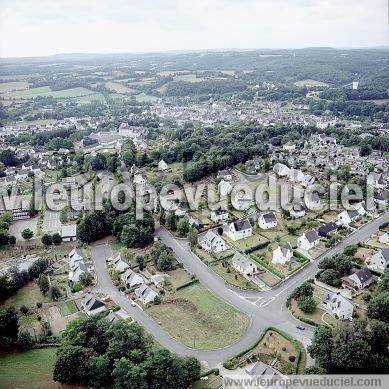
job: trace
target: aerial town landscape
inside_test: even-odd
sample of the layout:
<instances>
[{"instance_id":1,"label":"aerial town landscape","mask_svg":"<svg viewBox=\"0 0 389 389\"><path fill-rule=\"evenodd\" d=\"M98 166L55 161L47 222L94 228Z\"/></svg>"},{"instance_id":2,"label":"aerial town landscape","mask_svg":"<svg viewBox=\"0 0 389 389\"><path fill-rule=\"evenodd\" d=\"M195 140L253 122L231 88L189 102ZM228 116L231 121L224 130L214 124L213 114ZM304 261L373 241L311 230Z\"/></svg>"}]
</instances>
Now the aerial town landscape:
<instances>
[{"instance_id":1,"label":"aerial town landscape","mask_svg":"<svg viewBox=\"0 0 389 389\"><path fill-rule=\"evenodd\" d=\"M108 387L123 388L182 388L265 387L226 381L227 377L280 379L296 375L362 374L389 374L389 47L347 48L313 47L280 49L173 51L132 54L63 54L0 59L0 388Z\"/></svg>"}]
</instances>

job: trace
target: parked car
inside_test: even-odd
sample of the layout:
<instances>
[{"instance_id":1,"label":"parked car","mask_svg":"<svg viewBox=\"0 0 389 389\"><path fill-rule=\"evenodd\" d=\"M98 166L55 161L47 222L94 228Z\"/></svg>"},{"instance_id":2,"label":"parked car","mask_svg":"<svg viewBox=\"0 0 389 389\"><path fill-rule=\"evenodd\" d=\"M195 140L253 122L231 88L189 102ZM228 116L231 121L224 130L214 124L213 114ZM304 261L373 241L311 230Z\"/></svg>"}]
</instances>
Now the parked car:
<instances>
[{"instance_id":1,"label":"parked car","mask_svg":"<svg viewBox=\"0 0 389 389\"><path fill-rule=\"evenodd\" d=\"M305 330L305 327L300 325L297 325L296 328L300 330Z\"/></svg>"}]
</instances>

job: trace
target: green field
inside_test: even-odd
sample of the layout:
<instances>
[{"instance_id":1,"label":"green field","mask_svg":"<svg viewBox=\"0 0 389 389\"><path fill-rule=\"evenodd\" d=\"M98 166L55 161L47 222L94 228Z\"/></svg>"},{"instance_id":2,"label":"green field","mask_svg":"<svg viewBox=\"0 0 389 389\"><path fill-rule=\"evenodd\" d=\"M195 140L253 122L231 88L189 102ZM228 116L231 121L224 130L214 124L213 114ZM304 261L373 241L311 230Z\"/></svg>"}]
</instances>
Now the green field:
<instances>
[{"instance_id":1,"label":"green field","mask_svg":"<svg viewBox=\"0 0 389 389\"><path fill-rule=\"evenodd\" d=\"M159 323L175 338L189 347L200 349L209 349L225 347L239 340L245 332L249 324L249 318L227 303L221 300L200 284L199 283L187 287L176 292L165 296L161 305L155 305L147 309L147 313L151 316Z\"/></svg>"},{"instance_id":2,"label":"green field","mask_svg":"<svg viewBox=\"0 0 389 389\"><path fill-rule=\"evenodd\" d=\"M42 87L34 88L12 92L5 95L6 98L23 99L32 99L38 96L46 97L51 96L55 98L71 98L91 95L93 92L88 89L80 87L56 91L52 91L50 87L46 86L47 87Z\"/></svg>"},{"instance_id":3,"label":"green field","mask_svg":"<svg viewBox=\"0 0 389 389\"><path fill-rule=\"evenodd\" d=\"M70 301L64 302L58 305L59 312L60 312L62 316L67 316L75 313L78 312L78 309L76 304L73 299L72 301Z\"/></svg>"},{"instance_id":4,"label":"green field","mask_svg":"<svg viewBox=\"0 0 389 389\"><path fill-rule=\"evenodd\" d=\"M308 87L313 87L317 86L324 87L328 87L329 85L329 84L311 79L307 79L305 80L301 80L294 83L296 86L301 87L307 86Z\"/></svg>"},{"instance_id":5,"label":"green field","mask_svg":"<svg viewBox=\"0 0 389 389\"><path fill-rule=\"evenodd\" d=\"M135 94L136 101L139 102L153 102L158 99L157 98L153 96L145 94L146 93L141 93L136 95Z\"/></svg>"},{"instance_id":6,"label":"green field","mask_svg":"<svg viewBox=\"0 0 389 389\"><path fill-rule=\"evenodd\" d=\"M46 349L42 349L32 350L24 352L5 355L0 356L0 387L4 389L7 388L51 388L60 386L53 381L52 376L53 367L55 360L56 352L56 348L50 348Z\"/></svg>"},{"instance_id":7,"label":"green field","mask_svg":"<svg viewBox=\"0 0 389 389\"><path fill-rule=\"evenodd\" d=\"M187 74L183 75L179 75L175 76L173 80L176 81L193 82L197 82L204 81L204 78L198 78L197 79L196 74Z\"/></svg>"},{"instance_id":8,"label":"green field","mask_svg":"<svg viewBox=\"0 0 389 389\"><path fill-rule=\"evenodd\" d=\"M31 282L25 286L17 291L17 293L5 301L2 305L6 306L13 305L18 308L24 305L28 307L35 307L37 302L45 302L49 301L49 298L44 296L41 292L38 286L35 282Z\"/></svg>"}]
</instances>

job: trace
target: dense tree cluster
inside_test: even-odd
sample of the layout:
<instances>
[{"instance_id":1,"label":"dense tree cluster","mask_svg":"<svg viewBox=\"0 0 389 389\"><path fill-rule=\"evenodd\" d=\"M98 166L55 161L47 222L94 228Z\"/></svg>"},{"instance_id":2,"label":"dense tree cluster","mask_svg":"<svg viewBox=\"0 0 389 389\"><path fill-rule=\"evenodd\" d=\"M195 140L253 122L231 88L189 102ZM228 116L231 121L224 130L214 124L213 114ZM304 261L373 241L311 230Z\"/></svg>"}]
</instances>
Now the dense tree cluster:
<instances>
[{"instance_id":1,"label":"dense tree cluster","mask_svg":"<svg viewBox=\"0 0 389 389\"><path fill-rule=\"evenodd\" d=\"M153 246L150 252L150 256L159 271L165 271L172 270L176 261L173 253L172 249L168 248L162 241L157 241Z\"/></svg>"},{"instance_id":2,"label":"dense tree cluster","mask_svg":"<svg viewBox=\"0 0 389 389\"><path fill-rule=\"evenodd\" d=\"M85 385L93 387L112 386L116 388L173 388L186 388L199 377L200 369L200 364L195 358L181 358L153 344L150 338L146 337L139 325L131 324L121 320L110 325L104 318L94 316L90 318L79 318L68 324L62 336L61 346L58 351L53 373L54 380L66 385Z\"/></svg>"},{"instance_id":3,"label":"dense tree cluster","mask_svg":"<svg viewBox=\"0 0 389 389\"><path fill-rule=\"evenodd\" d=\"M4 213L0 218L0 248L7 245L14 245L16 242L16 238L12 235L9 234L9 230L12 219L12 215L9 213Z\"/></svg>"},{"instance_id":4,"label":"dense tree cluster","mask_svg":"<svg viewBox=\"0 0 389 389\"><path fill-rule=\"evenodd\" d=\"M317 278L321 281L331 286L339 286L341 283L341 277L349 274L352 268L352 263L349 257L355 254L355 247L349 245L342 254L338 254L332 257L325 258L320 262L318 266L320 270L317 275Z\"/></svg>"}]
</instances>

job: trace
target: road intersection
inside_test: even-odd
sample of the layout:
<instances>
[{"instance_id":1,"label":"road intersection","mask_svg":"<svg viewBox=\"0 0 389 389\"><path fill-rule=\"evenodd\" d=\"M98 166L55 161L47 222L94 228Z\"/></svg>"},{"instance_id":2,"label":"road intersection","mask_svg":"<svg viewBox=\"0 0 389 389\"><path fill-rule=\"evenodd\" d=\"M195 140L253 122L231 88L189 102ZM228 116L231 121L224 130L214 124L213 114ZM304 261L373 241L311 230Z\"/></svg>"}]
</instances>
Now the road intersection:
<instances>
[{"instance_id":1,"label":"road intersection","mask_svg":"<svg viewBox=\"0 0 389 389\"><path fill-rule=\"evenodd\" d=\"M306 280L314 277L318 270L318 262L322 259L343 252L344 248L351 244L355 244L366 239L379 229L380 225L389 221L389 213L385 212L378 217L355 231L339 243L322 254L298 272L294 274L272 289L265 291L253 291L234 288L228 285L190 250L188 241L184 239L178 239L171 235L164 227L157 225L155 235L174 251L175 255L189 273L195 275L203 285L219 297L250 317L250 324L244 336L236 342L222 349L206 350L193 349L182 344L173 338L144 311L131 305L131 301L122 294L112 283L107 270L106 261L112 254L109 245L99 245L92 247L92 256L95 266L97 278L97 283L95 290L106 294L150 333L163 346L180 355L192 355L210 367L217 366L221 362L235 355L254 344L262 330L270 326L279 328L301 342L306 348L309 344L314 332L314 328L304 324L306 328L304 332L295 327L302 323L294 318L286 306L286 301L292 290Z\"/></svg>"}]
</instances>

